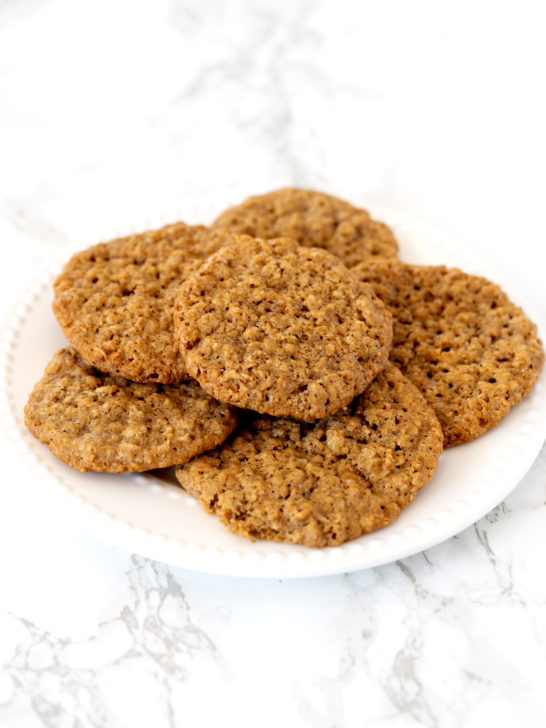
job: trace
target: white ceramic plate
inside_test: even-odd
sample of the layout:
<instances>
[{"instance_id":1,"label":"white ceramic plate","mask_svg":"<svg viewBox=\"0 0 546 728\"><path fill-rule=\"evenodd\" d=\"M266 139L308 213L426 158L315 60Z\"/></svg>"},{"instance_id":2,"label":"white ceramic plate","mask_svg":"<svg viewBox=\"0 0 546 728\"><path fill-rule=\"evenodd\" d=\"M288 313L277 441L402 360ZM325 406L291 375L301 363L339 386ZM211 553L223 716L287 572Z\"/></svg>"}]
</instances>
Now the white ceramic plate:
<instances>
[{"instance_id":1,"label":"white ceramic plate","mask_svg":"<svg viewBox=\"0 0 546 728\"><path fill-rule=\"evenodd\" d=\"M51 312L51 283L69 254L82 245L63 251L28 287L14 308L0 343L0 413L5 427L25 465L48 487L57 506L69 506L68 518L79 517L82 527L126 550L186 568L225 575L285 578L328 574L366 568L408 556L443 541L475 522L504 498L518 483L534 461L546 436L546 388L542 377L529 397L519 404L499 426L473 442L444 451L433 479L394 523L383 529L336 548L310 549L300 546L267 542L251 542L228 532L214 516L205 514L197 503L178 486L170 471L122 475L79 473L59 461L24 428L22 411L28 395L54 352L67 343ZM504 276L477 260L470 250L450 241L423 225L391 211L368 204L374 215L392 225L399 239L402 259L417 263L442 263L459 266L471 273L480 273L498 281L515 301L532 313Z\"/></svg>"}]
</instances>

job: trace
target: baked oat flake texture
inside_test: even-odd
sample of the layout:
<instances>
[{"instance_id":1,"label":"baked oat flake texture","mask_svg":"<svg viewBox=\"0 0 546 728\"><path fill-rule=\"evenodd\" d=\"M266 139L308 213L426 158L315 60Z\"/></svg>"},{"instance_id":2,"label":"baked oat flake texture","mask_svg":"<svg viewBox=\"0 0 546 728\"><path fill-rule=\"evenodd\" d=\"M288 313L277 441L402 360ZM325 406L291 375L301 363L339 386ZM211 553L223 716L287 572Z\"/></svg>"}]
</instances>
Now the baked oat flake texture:
<instances>
[{"instance_id":1,"label":"baked oat flake texture","mask_svg":"<svg viewBox=\"0 0 546 728\"><path fill-rule=\"evenodd\" d=\"M544 365L544 351L537 334L537 327L508 297L499 286L484 278L441 266L419 266L390 261L373 261L357 267L353 271L361 281L371 285L394 316L393 347L390 358L419 389L434 409L443 428L446 447L474 439L499 423L518 402L531 391Z\"/></svg>"},{"instance_id":2,"label":"baked oat flake texture","mask_svg":"<svg viewBox=\"0 0 546 728\"><path fill-rule=\"evenodd\" d=\"M323 248L336 255L349 267L376 257L397 257L398 245L393 233L386 224L373 220L368 212L336 197L320 192L297 188L283 188L263 195L250 197L238 205L224 211L213 223L213 227L261 238L289 237L304 246Z\"/></svg>"},{"instance_id":3,"label":"baked oat flake texture","mask_svg":"<svg viewBox=\"0 0 546 728\"><path fill-rule=\"evenodd\" d=\"M54 284L53 311L69 341L85 359L101 370L135 381L173 383L189 378L173 335L172 307L180 283L200 266L208 256L232 238L229 233L210 230L202 226L187 226L181 222L161 228L95 245L74 255L66 265Z\"/></svg>"},{"instance_id":4,"label":"baked oat flake texture","mask_svg":"<svg viewBox=\"0 0 546 728\"><path fill-rule=\"evenodd\" d=\"M192 276L183 283L175 303L175 331L187 370L213 397L237 406L276 416L290 416L309 421L338 411L364 390L388 361L392 335L391 316L369 287L361 284L337 258L324 250L302 247L289 238L262 240L240 235L234 243L219 250Z\"/></svg>"},{"instance_id":5,"label":"baked oat flake texture","mask_svg":"<svg viewBox=\"0 0 546 728\"><path fill-rule=\"evenodd\" d=\"M394 365L389 364L364 393L343 410L332 416L312 423L299 422L289 418L256 417L231 436L223 446L196 458L176 469L177 478L186 491L197 498L207 511L217 515L229 530L249 538L292 542L311 547L335 546L382 527L393 521L432 477L442 450L442 431L435 415L422 396Z\"/></svg>"},{"instance_id":6,"label":"baked oat flake texture","mask_svg":"<svg viewBox=\"0 0 546 728\"><path fill-rule=\"evenodd\" d=\"M55 456L78 470L117 473L167 467L185 462L196 455L223 442L236 426L238 417L234 408L216 401L200 388L196 382L185 382L173 385L138 383L100 372L83 360L71 346L57 352L31 393L25 408L25 422L31 433L48 446Z\"/></svg>"}]
</instances>

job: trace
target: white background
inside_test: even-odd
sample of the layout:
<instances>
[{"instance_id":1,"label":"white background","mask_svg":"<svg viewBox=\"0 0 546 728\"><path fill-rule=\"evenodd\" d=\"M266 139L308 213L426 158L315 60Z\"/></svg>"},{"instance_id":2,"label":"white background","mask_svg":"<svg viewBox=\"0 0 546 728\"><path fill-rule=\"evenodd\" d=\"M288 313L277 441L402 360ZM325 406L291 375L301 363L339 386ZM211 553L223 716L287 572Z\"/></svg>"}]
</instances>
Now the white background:
<instances>
[{"instance_id":1,"label":"white background","mask_svg":"<svg viewBox=\"0 0 546 728\"><path fill-rule=\"evenodd\" d=\"M70 2L66 0L4 0L0 7L0 313L4 314L38 265L63 244L76 240L95 242L102 236L183 217L190 221L196 206L212 215L249 194L289 184L319 188L355 201L368 199L400 210L459 237L512 276L542 320L546 321L544 204L546 165L544 87L546 60L541 2L403 2L296 1ZM436 548L394 564L345 576L285 582L237 580L196 574L126 554L87 535L63 518L2 439L0 511L0 724L6 728L212 725L317 726L325 728L512 725L543 726L546 718L543 678L546 667L546 590L543 561L546 545L546 452L510 497L477 525Z\"/></svg>"}]
</instances>

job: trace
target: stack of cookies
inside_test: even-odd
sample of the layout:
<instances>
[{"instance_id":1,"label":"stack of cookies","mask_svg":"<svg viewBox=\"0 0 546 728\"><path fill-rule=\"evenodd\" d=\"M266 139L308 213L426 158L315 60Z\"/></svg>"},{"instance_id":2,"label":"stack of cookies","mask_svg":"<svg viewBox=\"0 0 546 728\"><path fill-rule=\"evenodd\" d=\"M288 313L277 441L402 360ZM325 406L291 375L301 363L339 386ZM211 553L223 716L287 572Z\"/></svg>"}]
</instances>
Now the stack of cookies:
<instances>
[{"instance_id":1,"label":"stack of cookies","mask_svg":"<svg viewBox=\"0 0 546 728\"><path fill-rule=\"evenodd\" d=\"M31 394L25 409L26 426L60 459L79 470L117 473L175 466L180 485L234 532L249 537L292 542L314 547L338 545L392 522L433 475L443 448L469 441L497 424L532 388L543 366L544 354L535 326L496 284L453 268L408 265L398 260L398 245L391 230L364 211L334 197L316 192L290 188L251 198L224 213L209 227L176 224L94 246L72 257L55 283L53 310L71 345L57 353Z\"/></svg>"}]
</instances>

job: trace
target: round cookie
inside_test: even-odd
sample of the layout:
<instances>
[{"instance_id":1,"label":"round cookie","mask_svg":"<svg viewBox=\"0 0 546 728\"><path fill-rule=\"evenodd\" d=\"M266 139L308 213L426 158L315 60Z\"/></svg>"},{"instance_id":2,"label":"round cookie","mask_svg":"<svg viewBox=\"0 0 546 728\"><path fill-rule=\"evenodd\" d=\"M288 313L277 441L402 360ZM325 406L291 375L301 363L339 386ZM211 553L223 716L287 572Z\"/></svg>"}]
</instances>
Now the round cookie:
<instances>
[{"instance_id":1,"label":"round cookie","mask_svg":"<svg viewBox=\"0 0 546 728\"><path fill-rule=\"evenodd\" d=\"M211 398L194 381L171 385L135 383L98 371L83 360L71 346L57 352L34 388L25 407L25 422L31 433L48 446L55 456L78 470L117 473L167 467L185 462L196 455L223 442L236 426L237 415L234 409Z\"/></svg>"},{"instance_id":2,"label":"round cookie","mask_svg":"<svg viewBox=\"0 0 546 728\"><path fill-rule=\"evenodd\" d=\"M295 188L284 188L263 195L250 197L242 203L223 212L213 223L213 228L224 228L236 233L262 238L288 237L307 247L323 248L338 256L349 267L374 257L397 257L398 245L392 231L384 223L372 220L368 212L330 195L310 190Z\"/></svg>"},{"instance_id":3,"label":"round cookie","mask_svg":"<svg viewBox=\"0 0 546 728\"><path fill-rule=\"evenodd\" d=\"M222 401L266 414L312 420L337 411L361 393L387 362L392 338L392 324L390 315L368 286L362 285L336 257L323 250L303 248L291 239L262 240L240 235L236 241L213 254L200 270L183 283L175 303L175 330L188 372L213 396Z\"/></svg>"},{"instance_id":4,"label":"round cookie","mask_svg":"<svg viewBox=\"0 0 546 728\"><path fill-rule=\"evenodd\" d=\"M394 333L391 359L420 390L435 410L444 432L445 447L472 440L500 422L512 407L530 392L543 366L544 352L535 326L498 286L483 278L441 266L416 266L399 263L375 261L357 267L354 271L361 281L371 284L379 297L383 300L394 316Z\"/></svg>"},{"instance_id":5,"label":"round cookie","mask_svg":"<svg viewBox=\"0 0 546 728\"><path fill-rule=\"evenodd\" d=\"M386 525L394 520L432 476L442 450L442 431L434 413L414 386L406 380L395 366L389 364L364 393L336 415L308 424L287 418L257 417L229 438L224 445L177 468L177 478L186 491L195 497L207 511L216 514L229 530L249 538L292 542L312 547L335 546Z\"/></svg>"},{"instance_id":6,"label":"round cookie","mask_svg":"<svg viewBox=\"0 0 546 728\"><path fill-rule=\"evenodd\" d=\"M188 378L173 335L172 306L180 282L201 265L207 256L233 237L220 231L213 232L202 226L191 227L179 222L162 228L96 245L74 255L66 265L54 284L53 311L69 341L85 359L101 370L139 382L154 381L170 384Z\"/></svg>"}]
</instances>

